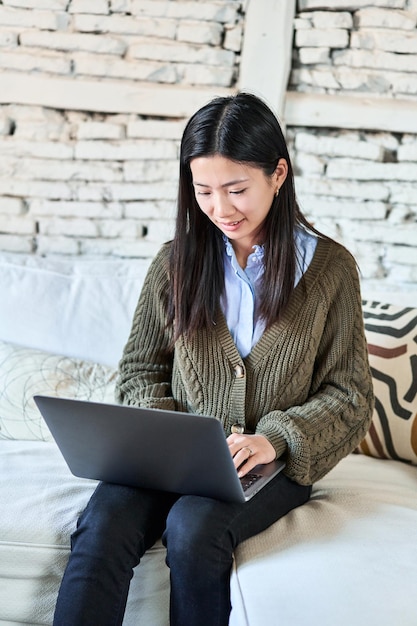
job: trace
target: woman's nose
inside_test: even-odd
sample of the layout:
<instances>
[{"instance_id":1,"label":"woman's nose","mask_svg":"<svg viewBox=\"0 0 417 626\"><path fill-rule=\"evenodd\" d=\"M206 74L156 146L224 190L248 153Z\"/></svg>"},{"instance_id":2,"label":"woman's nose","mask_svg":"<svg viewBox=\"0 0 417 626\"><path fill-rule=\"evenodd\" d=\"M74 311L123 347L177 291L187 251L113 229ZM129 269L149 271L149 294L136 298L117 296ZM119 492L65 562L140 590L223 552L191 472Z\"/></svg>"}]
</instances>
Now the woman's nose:
<instances>
[{"instance_id":1,"label":"woman's nose","mask_svg":"<svg viewBox=\"0 0 417 626\"><path fill-rule=\"evenodd\" d=\"M223 196L219 196L221 195L215 197L213 202L214 206L213 205L214 212L217 217L226 217L233 214L235 211L231 204L229 200Z\"/></svg>"}]
</instances>

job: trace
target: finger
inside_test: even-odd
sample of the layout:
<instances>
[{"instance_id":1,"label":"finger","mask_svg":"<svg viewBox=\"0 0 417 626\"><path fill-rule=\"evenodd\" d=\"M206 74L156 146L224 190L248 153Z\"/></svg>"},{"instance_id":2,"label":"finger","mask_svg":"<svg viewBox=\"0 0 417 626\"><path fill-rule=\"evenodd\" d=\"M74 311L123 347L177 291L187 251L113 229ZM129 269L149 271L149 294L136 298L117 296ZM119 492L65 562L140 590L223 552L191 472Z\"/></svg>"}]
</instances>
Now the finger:
<instances>
[{"instance_id":1,"label":"finger","mask_svg":"<svg viewBox=\"0 0 417 626\"><path fill-rule=\"evenodd\" d=\"M254 452L249 446L242 446L233 456L234 464L237 469L241 467L244 464L246 464L250 457L253 456Z\"/></svg>"}]
</instances>

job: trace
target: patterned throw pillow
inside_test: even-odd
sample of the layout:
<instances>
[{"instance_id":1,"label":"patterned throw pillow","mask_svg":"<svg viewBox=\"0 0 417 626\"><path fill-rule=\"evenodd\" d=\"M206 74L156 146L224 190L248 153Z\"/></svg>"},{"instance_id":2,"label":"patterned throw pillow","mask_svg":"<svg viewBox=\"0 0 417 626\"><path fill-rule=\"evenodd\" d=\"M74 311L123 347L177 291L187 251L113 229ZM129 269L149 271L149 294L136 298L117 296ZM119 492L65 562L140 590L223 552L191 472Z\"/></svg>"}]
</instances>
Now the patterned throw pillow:
<instances>
[{"instance_id":1,"label":"patterned throw pillow","mask_svg":"<svg viewBox=\"0 0 417 626\"><path fill-rule=\"evenodd\" d=\"M52 437L33 400L33 395L38 394L67 397L102 402L114 402L114 389L116 373L112 368L83 360L61 356L0 341L0 439L40 440L51 441Z\"/></svg>"},{"instance_id":2,"label":"patterned throw pillow","mask_svg":"<svg viewBox=\"0 0 417 626\"><path fill-rule=\"evenodd\" d=\"M417 465L417 308L401 307L369 301L363 301L363 310L370 364L372 373L376 400L372 423L368 433L359 446L358 452L379 458L400 460Z\"/></svg>"}]
</instances>

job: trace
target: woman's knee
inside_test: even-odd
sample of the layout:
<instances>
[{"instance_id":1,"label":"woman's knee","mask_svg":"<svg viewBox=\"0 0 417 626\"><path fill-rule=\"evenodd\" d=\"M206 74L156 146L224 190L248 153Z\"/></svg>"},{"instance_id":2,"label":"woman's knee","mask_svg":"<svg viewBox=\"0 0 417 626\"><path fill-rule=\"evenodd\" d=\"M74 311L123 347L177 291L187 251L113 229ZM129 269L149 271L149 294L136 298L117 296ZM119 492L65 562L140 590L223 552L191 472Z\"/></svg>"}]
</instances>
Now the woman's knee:
<instances>
[{"instance_id":1,"label":"woman's knee","mask_svg":"<svg viewBox=\"0 0 417 626\"><path fill-rule=\"evenodd\" d=\"M232 540L228 536L227 525L222 515L218 515L219 503L209 498L203 498L196 496L183 496L172 507L167 518L166 528L162 539L168 550L168 554L180 553L184 556L188 554L195 554L196 549L202 558L205 550L211 555L217 549L225 549L229 552L233 552Z\"/></svg>"}]
</instances>

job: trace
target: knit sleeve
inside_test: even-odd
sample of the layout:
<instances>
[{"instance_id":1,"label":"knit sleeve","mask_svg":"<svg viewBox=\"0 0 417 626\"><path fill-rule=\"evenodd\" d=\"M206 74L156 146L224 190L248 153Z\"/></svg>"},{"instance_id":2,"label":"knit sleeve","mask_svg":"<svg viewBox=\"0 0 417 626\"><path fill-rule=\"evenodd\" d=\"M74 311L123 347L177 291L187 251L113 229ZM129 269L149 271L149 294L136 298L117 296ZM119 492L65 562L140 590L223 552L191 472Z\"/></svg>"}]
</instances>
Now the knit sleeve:
<instances>
[{"instance_id":1,"label":"knit sleeve","mask_svg":"<svg viewBox=\"0 0 417 626\"><path fill-rule=\"evenodd\" d=\"M265 435L278 450L282 450L283 438L287 446L287 463L286 472L289 477L302 484L312 484L333 468L343 457L352 452L364 437L369 427L372 415L374 397L363 322L358 273L353 258L346 251L332 260L331 270L323 273L315 288L321 291L319 295L326 318L326 322L319 341L309 395L305 403L290 407L284 411L272 411L261 418L257 425L256 432Z\"/></svg>"},{"instance_id":2,"label":"knit sleeve","mask_svg":"<svg viewBox=\"0 0 417 626\"><path fill-rule=\"evenodd\" d=\"M115 395L117 401L122 404L164 409L175 410L175 404L171 391L172 363L171 334L166 322L165 305L168 287L168 275L167 266L169 249L166 244L156 256L150 267L144 283L134 315L130 334L119 364Z\"/></svg>"}]
</instances>

